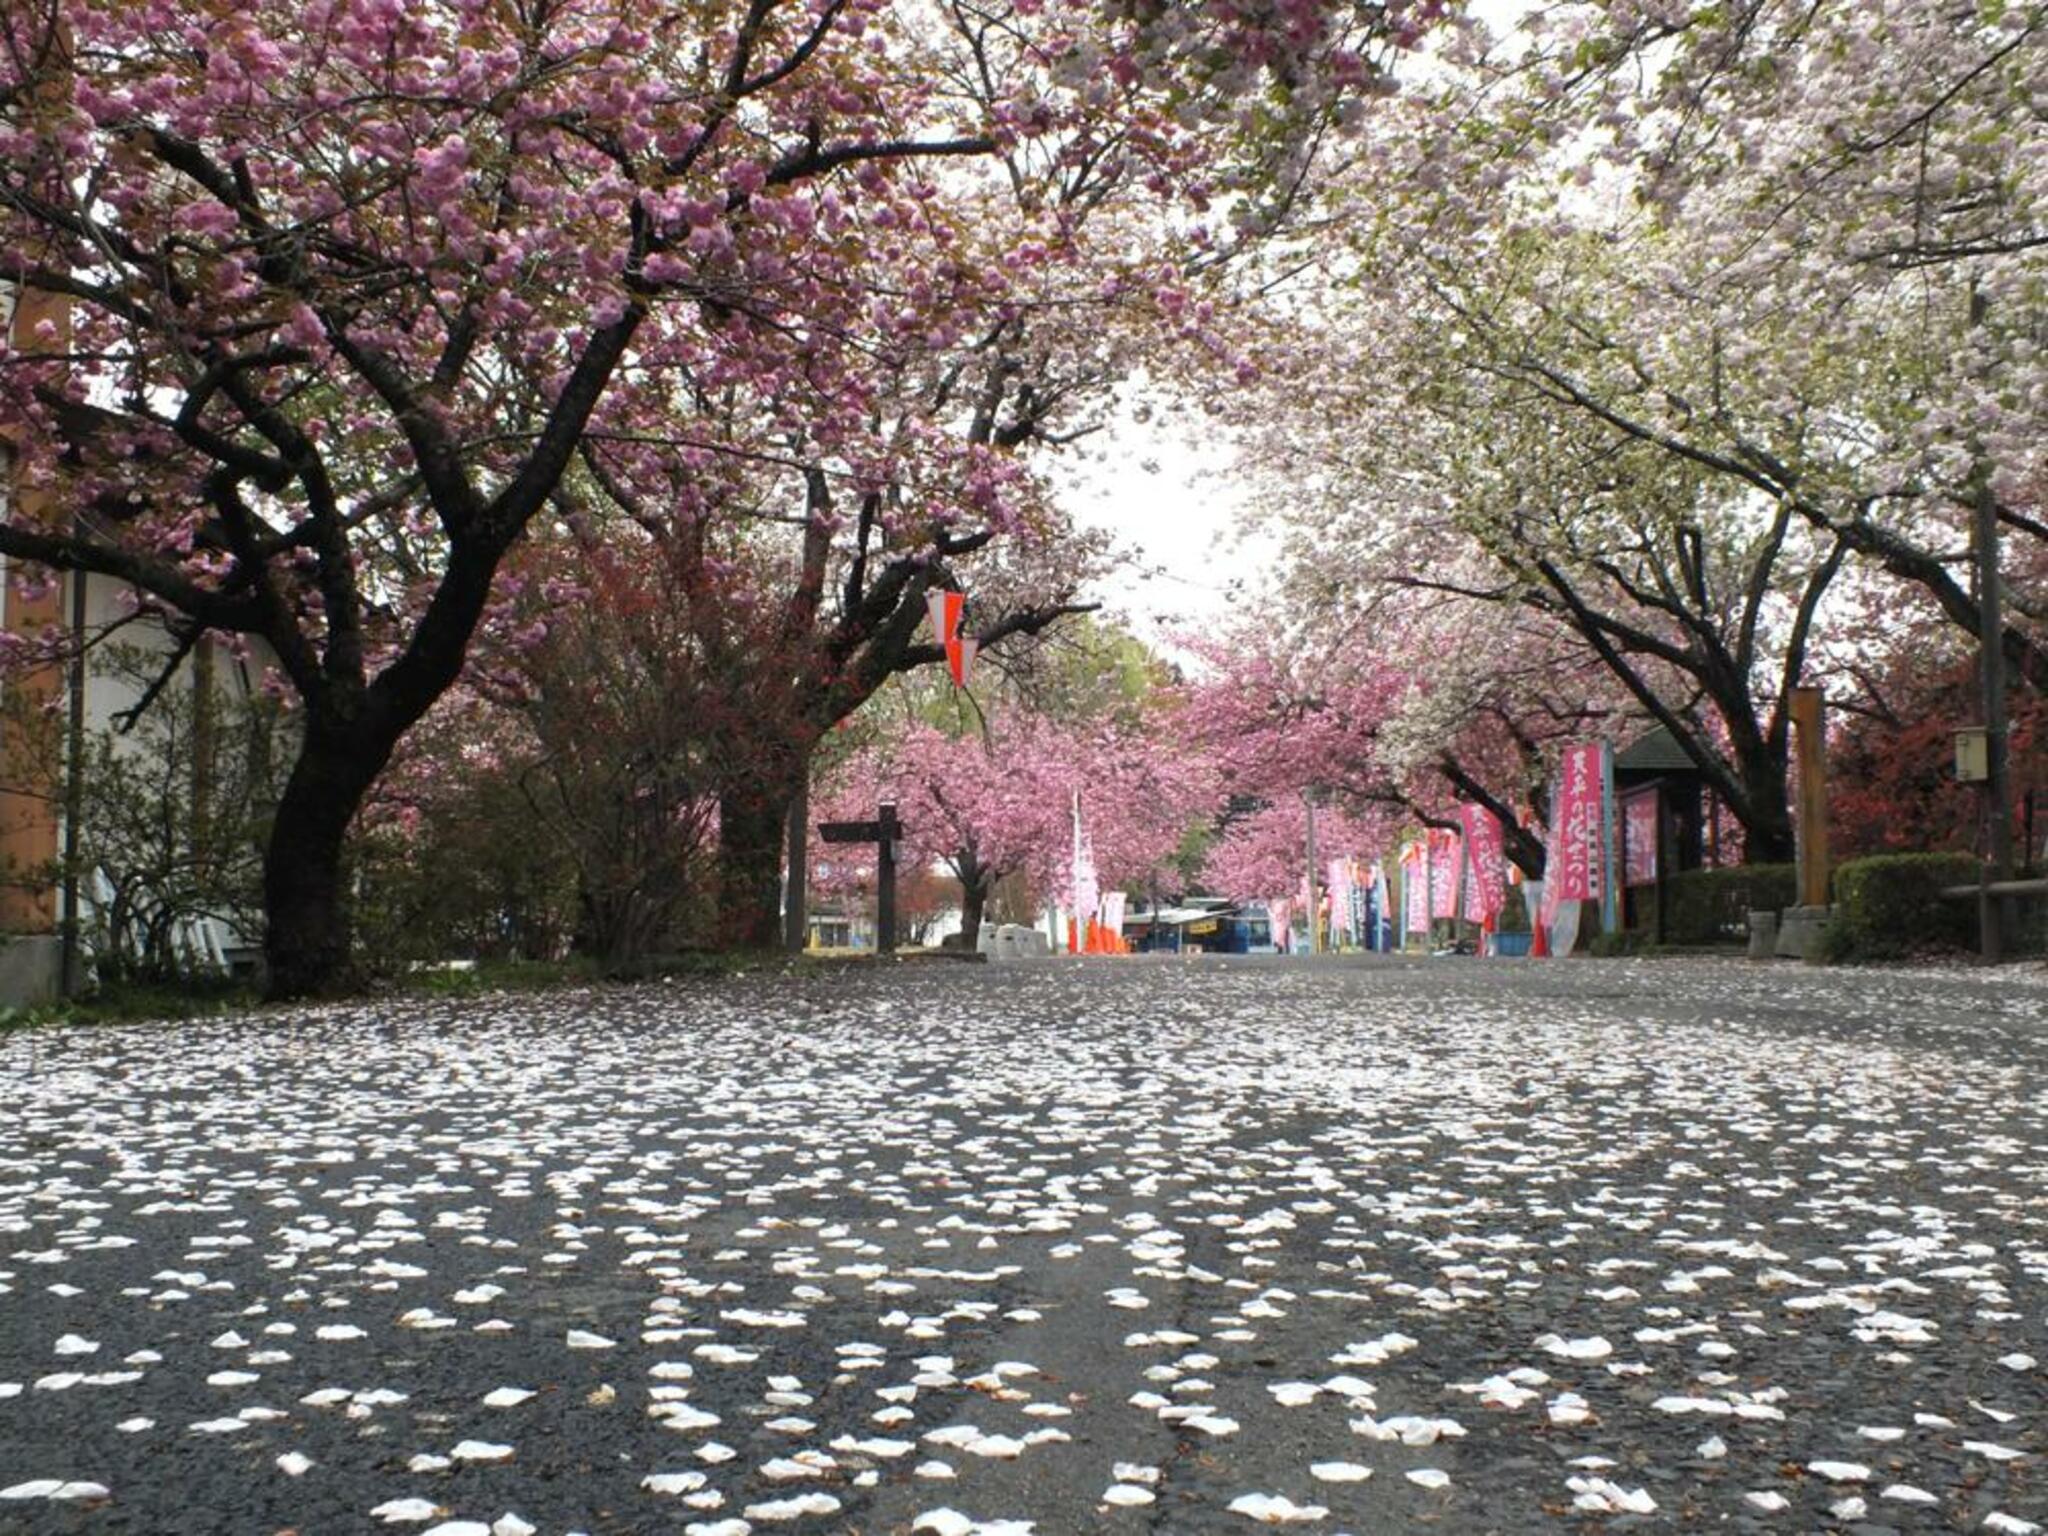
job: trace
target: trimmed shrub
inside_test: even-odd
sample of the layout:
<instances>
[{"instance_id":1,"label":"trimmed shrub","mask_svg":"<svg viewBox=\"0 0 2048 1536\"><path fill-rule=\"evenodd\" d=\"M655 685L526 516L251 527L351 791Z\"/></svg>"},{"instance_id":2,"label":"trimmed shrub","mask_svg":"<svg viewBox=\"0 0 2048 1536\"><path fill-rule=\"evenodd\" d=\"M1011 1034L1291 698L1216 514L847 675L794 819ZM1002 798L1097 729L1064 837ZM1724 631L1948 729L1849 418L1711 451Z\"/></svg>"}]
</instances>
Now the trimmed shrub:
<instances>
[{"instance_id":1,"label":"trimmed shrub","mask_svg":"<svg viewBox=\"0 0 2048 1536\"><path fill-rule=\"evenodd\" d=\"M1976 883L1980 863L1972 855L1928 853L1882 855L1845 862L1834 874L1834 913L1827 942L1830 957L1868 959L1899 958L1932 949L1966 949L1977 944L1976 909L1972 902L1942 898L1945 887Z\"/></svg>"},{"instance_id":2,"label":"trimmed shrub","mask_svg":"<svg viewBox=\"0 0 2048 1536\"><path fill-rule=\"evenodd\" d=\"M1497 922L1496 931L1500 933L1528 934L1531 930L1521 886L1517 885L1507 889L1503 906Z\"/></svg>"},{"instance_id":3,"label":"trimmed shrub","mask_svg":"<svg viewBox=\"0 0 2048 1536\"><path fill-rule=\"evenodd\" d=\"M1668 902L1663 942L1670 945L1702 945L1743 943L1747 937L1747 913L1752 910L1777 911L1798 903L1796 867L1789 864L1761 864L1718 869L1690 870L1670 875L1665 884L1665 898ZM1641 906L1643 932L1654 932L1655 892L1647 887L1637 893Z\"/></svg>"}]
</instances>

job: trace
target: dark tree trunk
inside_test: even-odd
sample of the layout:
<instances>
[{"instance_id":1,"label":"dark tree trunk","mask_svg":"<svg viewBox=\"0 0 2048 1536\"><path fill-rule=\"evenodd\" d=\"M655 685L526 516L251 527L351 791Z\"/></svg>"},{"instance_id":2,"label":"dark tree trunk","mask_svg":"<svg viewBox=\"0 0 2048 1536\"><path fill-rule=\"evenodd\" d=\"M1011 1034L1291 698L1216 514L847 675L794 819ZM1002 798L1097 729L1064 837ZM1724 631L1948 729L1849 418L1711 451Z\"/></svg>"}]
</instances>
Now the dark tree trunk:
<instances>
[{"instance_id":1,"label":"dark tree trunk","mask_svg":"<svg viewBox=\"0 0 2048 1536\"><path fill-rule=\"evenodd\" d=\"M973 952L978 946L978 940L993 882L991 876L968 854L959 861L958 868L963 890L961 942L963 948Z\"/></svg>"},{"instance_id":2,"label":"dark tree trunk","mask_svg":"<svg viewBox=\"0 0 2048 1536\"><path fill-rule=\"evenodd\" d=\"M761 741L729 740L724 744L727 761L748 766L720 791L717 873L718 900L717 941L722 949L776 949L782 945L782 871L792 806L805 779L818 732L807 725L780 736L771 731Z\"/></svg>"},{"instance_id":3,"label":"dark tree trunk","mask_svg":"<svg viewBox=\"0 0 2048 1536\"><path fill-rule=\"evenodd\" d=\"M1788 817L1781 814L1774 818L1761 817L1745 824L1744 864L1788 864L1796 861L1796 837Z\"/></svg>"},{"instance_id":4,"label":"dark tree trunk","mask_svg":"<svg viewBox=\"0 0 2048 1536\"><path fill-rule=\"evenodd\" d=\"M349 903L343 875L343 854L347 831L368 789L389 759L393 744L360 732L344 733L311 724L279 801L264 863L265 945L268 997L283 1000L332 995L347 990L353 981Z\"/></svg>"},{"instance_id":5,"label":"dark tree trunk","mask_svg":"<svg viewBox=\"0 0 2048 1536\"><path fill-rule=\"evenodd\" d=\"M1494 795L1450 754L1446 753L1439 758L1439 769L1447 781L1462 795L1492 812L1501 828L1504 854L1530 880L1541 880L1544 876L1547 855L1541 839L1521 823L1512 805Z\"/></svg>"},{"instance_id":6,"label":"dark tree trunk","mask_svg":"<svg viewBox=\"0 0 2048 1536\"><path fill-rule=\"evenodd\" d=\"M807 910L809 807L807 763L795 785L786 819L787 852L786 856L787 884L784 907L783 946L790 953L801 954L807 945Z\"/></svg>"},{"instance_id":7,"label":"dark tree trunk","mask_svg":"<svg viewBox=\"0 0 2048 1536\"><path fill-rule=\"evenodd\" d=\"M1796 837L1788 819L1781 816L1775 819L1775 824L1761 821L1745 826L1744 864L1788 864L1796 861Z\"/></svg>"},{"instance_id":8,"label":"dark tree trunk","mask_svg":"<svg viewBox=\"0 0 2048 1536\"><path fill-rule=\"evenodd\" d=\"M1729 804L1744 828L1745 839L1743 859L1746 864L1792 863L1796 857L1796 839L1788 805L1790 784L1788 766L1782 747L1775 751L1761 740L1749 748L1736 752L1734 766L1741 782L1743 801Z\"/></svg>"},{"instance_id":9,"label":"dark tree trunk","mask_svg":"<svg viewBox=\"0 0 2048 1536\"><path fill-rule=\"evenodd\" d=\"M782 853L793 786L777 785L758 779L726 790L720 797L718 872L719 909L718 940L721 948L748 950L777 948L781 937L780 921Z\"/></svg>"}]
</instances>

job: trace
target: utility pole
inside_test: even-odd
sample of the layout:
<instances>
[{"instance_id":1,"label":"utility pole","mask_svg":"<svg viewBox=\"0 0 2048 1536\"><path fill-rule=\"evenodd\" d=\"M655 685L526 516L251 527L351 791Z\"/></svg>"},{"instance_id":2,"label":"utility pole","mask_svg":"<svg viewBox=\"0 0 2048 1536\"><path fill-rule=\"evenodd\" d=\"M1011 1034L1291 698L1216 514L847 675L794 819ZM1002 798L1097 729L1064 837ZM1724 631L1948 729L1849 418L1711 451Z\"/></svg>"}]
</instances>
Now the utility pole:
<instances>
[{"instance_id":1,"label":"utility pole","mask_svg":"<svg viewBox=\"0 0 2048 1536\"><path fill-rule=\"evenodd\" d=\"M71 647L65 763L63 852L58 989L66 999L83 990L85 975L82 926L82 885L84 874L81 847L85 784L87 658L85 640L88 609L88 572L74 569L67 577L71 600Z\"/></svg>"},{"instance_id":2,"label":"utility pole","mask_svg":"<svg viewBox=\"0 0 2048 1536\"><path fill-rule=\"evenodd\" d=\"M1992 897L1984 887L2013 878L2011 798L1999 526L1990 457L1981 441L1973 441L1972 485L1973 549L1979 610L1979 677L1986 742L1986 776L1984 786L1984 830L1985 866L1979 905L1981 954L1988 963L2002 958L2011 914L2010 898ZM1989 302L1973 282L1970 298L1969 329L1974 334L1985 324Z\"/></svg>"},{"instance_id":3,"label":"utility pole","mask_svg":"<svg viewBox=\"0 0 2048 1536\"><path fill-rule=\"evenodd\" d=\"M1974 498L1974 540L1980 615L1980 674L1981 704L1986 742L1986 778L1984 786L1986 885L2012 879L2013 859L2009 749L1997 504L1986 465L1979 465ZM2011 899L1991 896L1988 891L1980 900L1981 954L1988 963L2000 960L2005 952Z\"/></svg>"},{"instance_id":4,"label":"utility pole","mask_svg":"<svg viewBox=\"0 0 2048 1536\"><path fill-rule=\"evenodd\" d=\"M1979 606L1979 671L1987 754L1984 794L1986 869L1985 885L2013 878L2012 824L2003 611L1998 508L1988 452L1977 442L1972 466L1973 538ZM2011 915L2010 898L1989 896L1980 897L1981 954L1988 963L1998 961L2004 953ZM1972 285L1969 321L1973 332L1983 325L1988 305L1983 293Z\"/></svg>"},{"instance_id":5,"label":"utility pole","mask_svg":"<svg viewBox=\"0 0 2048 1536\"><path fill-rule=\"evenodd\" d=\"M877 947L880 954L894 954L896 947L896 887L898 838L902 829L893 801L880 802L878 813L878 836Z\"/></svg>"}]
</instances>

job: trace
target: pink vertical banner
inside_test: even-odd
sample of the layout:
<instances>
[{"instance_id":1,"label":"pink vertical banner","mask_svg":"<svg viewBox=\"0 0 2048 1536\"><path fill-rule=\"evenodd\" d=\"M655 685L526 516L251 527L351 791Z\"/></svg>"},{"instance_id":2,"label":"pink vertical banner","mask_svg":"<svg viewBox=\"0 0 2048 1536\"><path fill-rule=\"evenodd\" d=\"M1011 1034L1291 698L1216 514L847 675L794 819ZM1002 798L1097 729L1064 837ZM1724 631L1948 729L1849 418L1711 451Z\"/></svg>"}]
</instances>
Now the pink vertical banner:
<instances>
[{"instance_id":1,"label":"pink vertical banner","mask_svg":"<svg viewBox=\"0 0 2048 1536\"><path fill-rule=\"evenodd\" d=\"M1483 806L1468 804L1460 807L1460 817L1467 849L1471 899L1466 916L1489 925L1498 919L1505 900L1506 870L1503 831L1498 818Z\"/></svg>"},{"instance_id":2,"label":"pink vertical banner","mask_svg":"<svg viewBox=\"0 0 2048 1536\"><path fill-rule=\"evenodd\" d=\"M1282 955L1291 952L1290 926L1293 904L1285 898L1267 901L1270 934L1273 943Z\"/></svg>"},{"instance_id":3,"label":"pink vertical banner","mask_svg":"<svg viewBox=\"0 0 2048 1536\"><path fill-rule=\"evenodd\" d=\"M1565 748L1554 787L1543 896L1545 922L1563 902L1599 899L1603 889L1604 837L1603 774L1605 747L1599 743L1579 743Z\"/></svg>"},{"instance_id":4,"label":"pink vertical banner","mask_svg":"<svg viewBox=\"0 0 2048 1536\"><path fill-rule=\"evenodd\" d=\"M1457 915L1457 901L1460 864L1460 847L1458 834L1448 829L1431 828L1428 834L1430 841L1430 878L1431 890L1430 911L1432 918L1451 918Z\"/></svg>"},{"instance_id":5,"label":"pink vertical banner","mask_svg":"<svg viewBox=\"0 0 2048 1536\"><path fill-rule=\"evenodd\" d=\"M1422 845L1414 844L1404 851L1401 862L1404 904L1407 912L1406 929L1408 933L1427 933L1429 924L1429 893L1425 888L1426 861Z\"/></svg>"}]
</instances>

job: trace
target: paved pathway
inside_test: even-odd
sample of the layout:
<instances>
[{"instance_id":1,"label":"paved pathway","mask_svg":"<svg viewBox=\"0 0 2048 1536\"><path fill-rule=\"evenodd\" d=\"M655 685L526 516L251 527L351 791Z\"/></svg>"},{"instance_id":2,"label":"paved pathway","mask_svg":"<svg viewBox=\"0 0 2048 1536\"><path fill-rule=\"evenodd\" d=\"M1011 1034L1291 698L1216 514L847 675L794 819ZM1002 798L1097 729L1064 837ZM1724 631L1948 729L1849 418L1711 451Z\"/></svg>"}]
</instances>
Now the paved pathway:
<instances>
[{"instance_id":1,"label":"paved pathway","mask_svg":"<svg viewBox=\"0 0 2048 1536\"><path fill-rule=\"evenodd\" d=\"M1667 1530L2027 1532L2048 1524L2048 989L2027 979L1696 964L1133 960L911 969L14 1037L0 1044L0 1531L338 1533L1199 1533L1284 1524L1315 1533Z\"/></svg>"}]
</instances>

